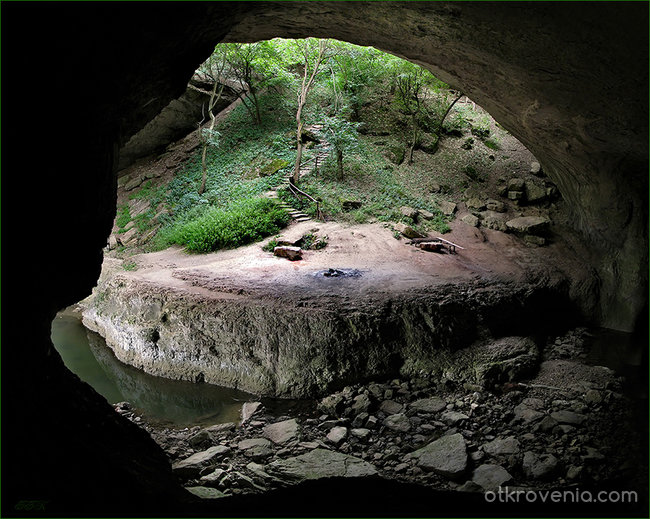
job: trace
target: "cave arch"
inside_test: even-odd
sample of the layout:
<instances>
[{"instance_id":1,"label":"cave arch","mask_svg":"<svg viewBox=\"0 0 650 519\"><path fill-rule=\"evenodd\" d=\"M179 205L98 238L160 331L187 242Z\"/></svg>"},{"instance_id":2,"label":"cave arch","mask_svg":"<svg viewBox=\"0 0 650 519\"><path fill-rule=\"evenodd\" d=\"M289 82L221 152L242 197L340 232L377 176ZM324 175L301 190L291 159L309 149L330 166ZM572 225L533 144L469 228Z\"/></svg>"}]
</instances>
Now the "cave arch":
<instances>
[{"instance_id":1,"label":"cave arch","mask_svg":"<svg viewBox=\"0 0 650 519\"><path fill-rule=\"evenodd\" d=\"M4 443L12 452L2 458L3 470L12 475L3 500L3 512L30 494L70 504L84 491L88 504L121 510L137 501L146 511L167 489L170 500L178 496L161 452L139 431L114 415L108 404L64 369L49 343L49 325L56 311L87 296L99 275L101 253L115 213L115 171L118 147L183 91L193 71L219 41L249 41L274 37L331 37L389 51L427 67L446 82L465 91L533 152L574 210L576 229L591 246L592 256L584 261L597 269L601 282L600 324L626 330L634 329L647 308L648 76L648 7L646 3L584 4L397 2L263 2L182 4L19 5L3 4L3 36L14 43L11 51L3 50L5 129L3 152L5 194L29 190L29 204L39 219L39 227L5 225L4 241L16 250L5 257L5 272L28 273L11 277L4 290L11 307L5 306L2 355L4 379L16 397L3 397ZM36 132L31 107L46 108L46 135ZM35 56L42 57L37 66L40 80L28 75ZM43 419L53 427L44 441L40 430Z\"/></svg>"}]
</instances>

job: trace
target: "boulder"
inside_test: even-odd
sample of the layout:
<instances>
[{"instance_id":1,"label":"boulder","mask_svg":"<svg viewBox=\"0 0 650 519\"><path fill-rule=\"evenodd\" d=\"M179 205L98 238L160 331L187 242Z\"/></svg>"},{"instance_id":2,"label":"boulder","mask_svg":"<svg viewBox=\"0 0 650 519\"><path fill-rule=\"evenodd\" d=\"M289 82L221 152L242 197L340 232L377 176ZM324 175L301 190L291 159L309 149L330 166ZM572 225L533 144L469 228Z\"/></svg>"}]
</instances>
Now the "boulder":
<instances>
[{"instance_id":1,"label":"boulder","mask_svg":"<svg viewBox=\"0 0 650 519\"><path fill-rule=\"evenodd\" d=\"M466 205L468 209L471 209L480 211L485 209L486 208L486 204L482 202L479 198L475 197L468 200L467 199Z\"/></svg>"},{"instance_id":2,"label":"boulder","mask_svg":"<svg viewBox=\"0 0 650 519\"><path fill-rule=\"evenodd\" d=\"M522 468L527 477L534 479L548 479L554 474L558 467L558 461L556 457L551 454L538 454L528 450L524 455L522 463Z\"/></svg>"},{"instance_id":3,"label":"boulder","mask_svg":"<svg viewBox=\"0 0 650 519\"><path fill-rule=\"evenodd\" d=\"M551 417L561 424L576 425L580 425L586 420L586 416L582 414L576 413L572 411L566 410L562 410L551 413Z\"/></svg>"},{"instance_id":4,"label":"boulder","mask_svg":"<svg viewBox=\"0 0 650 519\"><path fill-rule=\"evenodd\" d=\"M532 372L538 364L539 358L539 351L533 339L522 337L505 337L484 345L476 350L476 358L474 363L476 378L476 382L484 387L492 387L497 384L514 381Z\"/></svg>"},{"instance_id":5,"label":"boulder","mask_svg":"<svg viewBox=\"0 0 650 519\"><path fill-rule=\"evenodd\" d=\"M348 429L343 426L337 426L332 428L326 436L327 440L336 446L340 445L347 437L348 433Z\"/></svg>"},{"instance_id":6,"label":"boulder","mask_svg":"<svg viewBox=\"0 0 650 519\"><path fill-rule=\"evenodd\" d=\"M230 452L230 447L219 445L210 448L205 451L196 453L189 457L172 465L172 470L178 475L182 477L192 477L196 476L205 468L215 465Z\"/></svg>"},{"instance_id":7,"label":"boulder","mask_svg":"<svg viewBox=\"0 0 650 519\"><path fill-rule=\"evenodd\" d=\"M501 486L513 480L512 476L501 466L493 464L483 464L475 469L472 477L472 481L480 486L487 491L492 491L496 490Z\"/></svg>"},{"instance_id":8,"label":"boulder","mask_svg":"<svg viewBox=\"0 0 650 519\"><path fill-rule=\"evenodd\" d=\"M421 238L425 236L416 231L411 227L403 223L398 223L394 225L394 229L406 237L411 239L416 238Z\"/></svg>"},{"instance_id":9,"label":"boulder","mask_svg":"<svg viewBox=\"0 0 650 519\"><path fill-rule=\"evenodd\" d=\"M297 422L295 419L291 419L267 425L263 428L263 436L276 444L284 445L298 440L299 432L299 427Z\"/></svg>"},{"instance_id":10,"label":"boulder","mask_svg":"<svg viewBox=\"0 0 650 519\"><path fill-rule=\"evenodd\" d=\"M367 439L370 435L370 430L366 428L353 428L350 432L351 435L363 441Z\"/></svg>"},{"instance_id":11,"label":"boulder","mask_svg":"<svg viewBox=\"0 0 650 519\"><path fill-rule=\"evenodd\" d=\"M515 191L509 190L511 191L507 191L507 198L514 201L523 200L525 192L521 191Z\"/></svg>"},{"instance_id":12,"label":"boulder","mask_svg":"<svg viewBox=\"0 0 650 519\"><path fill-rule=\"evenodd\" d=\"M144 180L145 180L143 175L138 175L124 183L124 188L123 186L124 191L130 191L141 185Z\"/></svg>"},{"instance_id":13,"label":"boulder","mask_svg":"<svg viewBox=\"0 0 650 519\"><path fill-rule=\"evenodd\" d=\"M334 451L318 448L304 454L292 458L277 460L267 465L266 469L269 474L285 481L289 480L297 483L301 481L335 477L360 477L373 476L377 474L376 468L371 464L359 458Z\"/></svg>"},{"instance_id":14,"label":"boulder","mask_svg":"<svg viewBox=\"0 0 650 519\"><path fill-rule=\"evenodd\" d=\"M437 203L437 204L442 213L446 215L452 215L456 212L457 208L457 204L452 202L446 201L441 201Z\"/></svg>"},{"instance_id":15,"label":"boulder","mask_svg":"<svg viewBox=\"0 0 650 519\"><path fill-rule=\"evenodd\" d=\"M130 243L136 239L137 230L135 227L131 227L128 231L116 235L116 239L118 243L124 246L128 245Z\"/></svg>"},{"instance_id":16,"label":"boulder","mask_svg":"<svg viewBox=\"0 0 650 519\"><path fill-rule=\"evenodd\" d=\"M302 260L302 250L300 247L288 246L276 246L273 251L275 256L282 257L292 261Z\"/></svg>"},{"instance_id":17,"label":"boulder","mask_svg":"<svg viewBox=\"0 0 650 519\"><path fill-rule=\"evenodd\" d=\"M334 416L338 416L343 410L345 406L345 398L341 394L337 393L336 394L330 395L322 399L318 406L319 410L327 414Z\"/></svg>"},{"instance_id":18,"label":"boulder","mask_svg":"<svg viewBox=\"0 0 650 519\"><path fill-rule=\"evenodd\" d=\"M245 402L242 407L241 412L241 423L242 425L252 418L254 414L262 409L262 402Z\"/></svg>"},{"instance_id":19,"label":"boulder","mask_svg":"<svg viewBox=\"0 0 650 519\"><path fill-rule=\"evenodd\" d=\"M384 400L381 404L379 410L388 415L397 414L402 410L403 406L397 402L390 400Z\"/></svg>"},{"instance_id":20,"label":"boulder","mask_svg":"<svg viewBox=\"0 0 650 519\"><path fill-rule=\"evenodd\" d=\"M505 220L499 217L493 216L486 212L481 214L485 215L481 223L484 227L502 232L506 232L507 228Z\"/></svg>"},{"instance_id":21,"label":"boulder","mask_svg":"<svg viewBox=\"0 0 650 519\"><path fill-rule=\"evenodd\" d=\"M441 420L449 425L454 426L461 422L461 421L466 420L469 418L466 414L456 411L450 410L444 412L441 416Z\"/></svg>"},{"instance_id":22,"label":"boulder","mask_svg":"<svg viewBox=\"0 0 650 519\"><path fill-rule=\"evenodd\" d=\"M255 459L261 459L266 458L272 454L271 443L267 438L253 438L240 441L236 447L243 452L245 456Z\"/></svg>"},{"instance_id":23,"label":"boulder","mask_svg":"<svg viewBox=\"0 0 650 519\"><path fill-rule=\"evenodd\" d=\"M466 471L468 457L466 447L466 443L463 437L460 433L444 436L415 451L406 457L417 460L417 465L424 470L431 471L442 476L454 479L459 477Z\"/></svg>"},{"instance_id":24,"label":"boulder","mask_svg":"<svg viewBox=\"0 0 650 519\"><path fill-rule=\"evenodd\" d=\"M541 164L535 161L531 163L530 169L530 173L538 176L542 174L542 172Z\"/></svg>"},{"instance_id":25,"label":"boulder","mask_svg":"<svg viewBox=\"0 0 650 519\"><path fill-rule=\"evenodd\" d=\"M362 413L366 413L369 411L371 404L370 398L365 394L360 394L355 397L353 403L351 407L354 415L358 415Z\"/></svg>"},{"instance_id":26,"label":"boulder","mask_svg":"<svg viewBox=\"0 0 650 519\"><path fill-rule=\"evenodd\" d=\"M527 216L525 217L520 217L507 221L506 225L509 231L520 234L527 234L540 235L547 231L551 221L547 217L531 216Z\"/></svg>"},{"instance_id":27,"label":"boulder","mask_svg":"<svg viewBox=\"0 0 650 519\"><path fill-rule=\"evenodd\" d=\"M422 209L418 209L418 216L425 220L431 220L436 216L432 213L428 211Z\"/></svg>"},{"instance_id":28,"label":"boulder","mask_svg":"<svg viewBox=\"0 0 650 519\"><path fill-rule=\"evenodd\" d=\"M225 469L217 468L212 472L208 474L201 477L200 481L203 485L213 487L218 487L223 479L225 478L228 473Z\"/></svg>"},{"instance_id":29,"label":"boulder","mask_svg":"<svg viewBox=\"0 0 650 519\"><path fill-rule=\"evenodd\" d=\"M461 219L462 222L466 224L474 227L478 227L480 223L480 221L478 217L472 214L465 214Z\"/></svg>"},{"instance_id":30,"label":"boulder","mask_svg":"<svg viewBox=\"0 0 650 519\"><path fill-rule=\"evenodd\" d=\"M406 433L411 429L411 424L408 417L402 413L389 415L384 421L384 424L387 428L397 432L401 432Z\"/></svg>"},{"instance_id":31,"label":"boulder","mask_svg":"<svg viewBox=\"0 0 650 519\"><path fill-rule=\"evenodd\" d=\"M418 210L408 206L401 206L399 210L401 214L405 216L413 219L416 220L418 216Z\"/></svg>"},{"instance_id":32,"label":"boulder","mask_svg":"<svg viewBox=\"0 0 650 519\"><path fill-rule=\"evenodd\" d=\"M427 413L434 413L439 412L446 408L446 402L442 399L438 397L429 398L417 400L411 403L410 407L418 412Z\"/></svg>"},{"instance_id":33,"label":"boulder","mask_svg":"<svg viewBox=\"0 0 650 519\"><path fill-rule=\"evenodd\" d=\"M506 207L505 203L497 200L492 199L488 199L485 205L488 210L497 212L502 213L506 211Z\"/></svg>"},{"instance_id":34,"label":"boulder","mask_svg":"<svg viewBox=\"0 0 650 519\"><path fill-rule=\"evenodd\" d=\"M528 203L533 204L543 202L546 198L546 188L543 186L538 186L534 181L529 180L525 182L525 188L526 198Z\"/></svg>"},{"instance_id":35,"label":"boulder","mask_svg":"<svg viewBox=\"0 0 650 519\"><path fill-rule=\"evenodd\" d=\"M513 435L505 438L497 438L490 442L483 445L483 450L488 454L494 456L517 454L520 450L520 443Z\"/></svg>"},{"instance_id":36,"label":"boulder","mask_svg":"<svg viewBox=\"0 0 650 519\"><path fill-rule=\"evenodd\" d=\"M520 178L512 178L508 180L507 187L508 191L523 191L525 187L525 183L524 179Z\"/></svg>"},{"instance_id":37,"label":"boulder","mask_svg":"<svg viewBox=\"0 0 650 519\"><path fill-rule=\"evenodd\" d=\"M520 421L524 423L532 423L541 420L545 416L544 413L537 411L522 403L515 407L514 412L514 418L516 421Z\"/></svg>"}]
</instances>

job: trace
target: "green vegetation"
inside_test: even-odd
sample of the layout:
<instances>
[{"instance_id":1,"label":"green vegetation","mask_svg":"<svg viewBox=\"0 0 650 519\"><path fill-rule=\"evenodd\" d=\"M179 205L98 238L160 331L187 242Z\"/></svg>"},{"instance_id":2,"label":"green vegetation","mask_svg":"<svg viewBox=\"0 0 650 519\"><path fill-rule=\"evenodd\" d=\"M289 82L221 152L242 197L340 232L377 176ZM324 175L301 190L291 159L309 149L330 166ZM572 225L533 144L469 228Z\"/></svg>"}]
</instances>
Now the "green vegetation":
<instances>
[{"instance_id":1,"label":"green vegetation","mask_svg":"<svg viewBox=\"0 0 650 519\"><path fill-rule=\"evenodd\" d=\"M123 270L128 271L133 271L137 270L138 266L136 262L134 261L124 261L122 265Z\"/></svg>"},{"instance_id":2,"label":"green vegetation","mask_svg":"<svg viewBox=\"0 0 650 519\"><path fill-rule=\"evenodd\" d=\"M259 198L236 203L225 208L211 207L199 217L169 227L163 232L159 233L157 238L163 247L173 244L185 245L187 251L203 253L225 248L235 248L264 238L277 232L289 222L289 216L271 200Z\"/></svg>"},{"instance_id":3,"label":"green vegetation","mask_svg":"<svg viewBox=\"0 0 650 519\"><path fill-rule=\"evenodd\" d=\"M461 100L462 94L449 88L429 72L413 64L377 50L334 41L297 41L277 39L249 44L221 44L197 72L207 78L225 76L241 85L234 89L243 102L221 121L210 120L210 128L200 133L199 146L166 183L148 181L128 197L129 201L147 201L149 205L132 218L128 203L119 205L116 223L119 232L124 232L131 221L139 233L153 235L147 248L157 251L176 243L195 253L240 246L277 233L290 219L274 202L261 196L276 187L294 170L298 154L302 165L326 148L329 157L317 170L300 179L300 188L318 200L325 217L351 223L404 222L422 232L446 232L451 218L439 212L437 203L486 180L495 161L489 150L500 150L500 141L491 118ZM280 190L277 195L293 207L317 218L315 204L294 197L288 190ZM403 205L427 211L434 217L415 222L403 216L399 210ZM323 127L314 138L297 140L296 121L301 125L319 124ZM328 243L326 238L303 244L306 248ZM439 146L442 139L456 140L456 147ZM312 77L313 81L308 99L303 86Z\"/></svg>"}]
</instances>

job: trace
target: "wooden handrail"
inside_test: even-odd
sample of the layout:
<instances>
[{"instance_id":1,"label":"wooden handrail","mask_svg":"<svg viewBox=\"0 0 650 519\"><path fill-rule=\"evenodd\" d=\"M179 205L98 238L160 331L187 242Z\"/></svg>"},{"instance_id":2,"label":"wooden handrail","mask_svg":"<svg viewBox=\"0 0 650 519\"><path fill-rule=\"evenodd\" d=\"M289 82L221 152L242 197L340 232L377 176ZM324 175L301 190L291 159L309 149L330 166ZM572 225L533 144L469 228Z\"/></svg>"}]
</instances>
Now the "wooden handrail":
<instances>
[{"instance_id":1,"label":"wooden handrail","mask_svg":"<svg viewBox=\"0 0 650 519\"><path fill-rule=\"evenodd\" d=\"M293 179L289 178L289 190L297 197L301 196L307 199L316 204L316 210L317 216L320 220L324 220L324 216L320 208L320 202L314 198L310 195L301 190L293 183Z\"/></svg>"}]
</instances>

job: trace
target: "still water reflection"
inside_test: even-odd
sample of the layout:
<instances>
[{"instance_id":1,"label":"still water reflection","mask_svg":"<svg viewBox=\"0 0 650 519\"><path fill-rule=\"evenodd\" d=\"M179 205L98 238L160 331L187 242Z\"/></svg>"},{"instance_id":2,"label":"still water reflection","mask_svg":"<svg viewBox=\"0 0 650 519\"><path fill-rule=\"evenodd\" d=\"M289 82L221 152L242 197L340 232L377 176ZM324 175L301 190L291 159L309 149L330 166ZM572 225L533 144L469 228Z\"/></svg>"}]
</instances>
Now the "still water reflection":
<instances>
[{"instance_id":1,"label":"still water reflection","mask_svg":"<svg viewBox=\"0 0 650 519\"><path fill-rule=\"evenodd\" d=\"M256 399L252 394L208 384L196 384L188 382L171 380L149 375L133 367L121 363L106 345L102 337L84 327L78 313L73 308L61 311L52 322L52 341L67 367L81 379L89 384L112 404L122 401L129 401L148 421L177 426L200 424L205 425L237 421L243 402Z\"/></svg>"}]
</instances>

